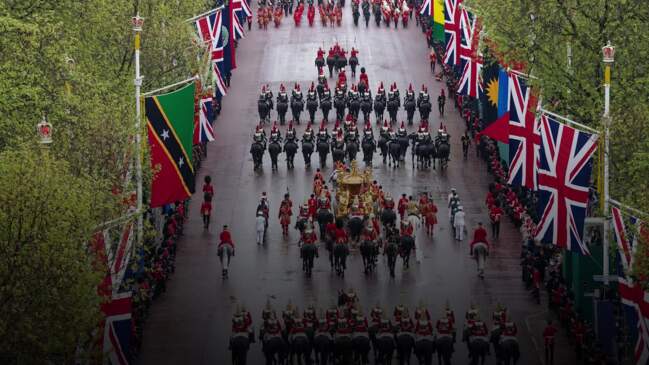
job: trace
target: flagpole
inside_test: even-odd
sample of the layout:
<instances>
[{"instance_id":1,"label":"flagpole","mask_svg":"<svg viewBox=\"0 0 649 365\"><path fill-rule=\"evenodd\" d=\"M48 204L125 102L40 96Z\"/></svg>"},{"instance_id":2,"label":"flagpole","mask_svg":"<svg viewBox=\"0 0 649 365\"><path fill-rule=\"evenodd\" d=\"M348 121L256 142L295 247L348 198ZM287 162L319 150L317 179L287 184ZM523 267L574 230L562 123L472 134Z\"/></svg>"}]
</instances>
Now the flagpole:
<instances>
[{"instance_id":1,"label":"flagpole","mask_svg":"<svg viewBox=\"0 0 649 365\"><path fill-rule=\"evenodd\" d=\"M189 78L160 88L150 91L143 93L142 96L150 96L154 94L174 88L178 86L183 85L196 80L199 77L196 75Z\"/></svg>"},{"instance_id":2,"label":"flagpole","mask_svg":"<svg viewBox=\"0 0 649 365\"><path fill-rule=\"evenodd\" d=\"M205 16L211 15L211 14L216 12L224 8L224 6L223 4L211 10L195 16L185 20L185 22L190 22Z\"/></svg>"},{"instance_id":3,"label":"flagpole","mask_svg":"<svg viewBox=\"0 0 649 365\"><path fill-rule=\"evenodd\" d=\"M135 124L136 136L135 134L136 152L136 188L137 210L138 214L137 219L137 243L141 245L143 241L143 194L142 190L143 180L142 174L141 127L141 94L142 77L140 73L140 34L145 20L137 14L132 19L133 30L135 34L134 40L135 56L135 77L134 81L135 89L135 108L136 115Z\"/></svg>"},{"instance_id":4,"label":"flagpole","mask_svg":"<svg viewBox=\"0 0 649 365\"><path fill-rule=\"evenodd\" d=\"M603 246L603 273L605 286L609 284L610 261L609 254L609 247L610 243L608 238L609 224L609 188L610 183L609 178L609 156L610 132L609 130L611 121L610 112L610 78L611 66L614 61L615 48L607 41L607 45L602 48L603 56L603 62L605 63L604 82L604 111L603 115L604 133L604 206L603 216L605 217L604 223Z\"/></svg>"},{"instance_id":5,"label":"flagpole","mask_svg":"<svg viewBox=\"0 0 649 365\"><path fill-rule=\"evenodd\" d=\"M540 112L544 114L547 114L558 119L560 119L566 123L571 126L576 126L589 132L595 134L600 134L600 131L599 131L595 129L562 116L543 108L542 109L541 107Z\"/></svg>"}]
</instances>

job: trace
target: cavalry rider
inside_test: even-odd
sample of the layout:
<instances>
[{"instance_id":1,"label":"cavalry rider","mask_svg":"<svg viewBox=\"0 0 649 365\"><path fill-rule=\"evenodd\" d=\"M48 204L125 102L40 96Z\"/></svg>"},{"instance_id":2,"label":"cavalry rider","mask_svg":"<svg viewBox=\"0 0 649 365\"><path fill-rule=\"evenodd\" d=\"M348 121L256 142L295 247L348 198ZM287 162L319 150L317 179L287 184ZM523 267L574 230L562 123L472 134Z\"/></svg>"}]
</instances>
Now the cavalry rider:
<instances>
[{"instance_id":1,"label":"cavalry rider","mask_svg":"<svg viewBox=\"0 0 649 365\"><path fill-rule=\"evenodd\" d=\"M406 129L404 121L403 120L399 128L397 133L399 137L407 137L407 129Z\"/></svg>"},{"instance_id":2,"label":"cavalry rider","mask_svg":"<svg viewBox=\"0 0 649 365\"><path fill-rule=\"evenodd\" d=\"M358 314L354 319L353 333L354 331L353 337L369 337L369 328L367 318L362 315Z\"/></svg>"},{"instance_id":3,"label":"cavalry rider","mask_svg":"<svg viewBox=\"0 0 649 365\"><path fill-rule=\"evenodd\" d=\"M277 125L277 124L276 120L273 124L270 134L270 139L269 137L270 142L280 143L282 142L282 138L281 133Z\"/></svg>"},{"instance_id":4,"label":"cavalry rider","mask_svg":"<svg viewBox=\"0 0 649 365\"><path fill-rule=\"evenodd\" d=\"M260 124L256 126L255 132L253 136L253 141L257 143L260 143L264 148L265 150L266 146L266 135L264 130L260 122Z\"/></svg>"},{"instance_id":5,"label":"cavalry rider","mask_svg":"<svg viewBox=\"0 0 649 365\"><path fill-rule=\"evenodd\" d=\"M437 320L435 328L437 333L437 340L443 337L447 337L451 340L452 344L452 348L454 347L453 343L455 342L455 330L453 322L449 318L445 316Z\"/></svg>"},{"instance_id":6,"label":"cavalry rider","mask_svg":"<svg viewBox=\"0 0 649 365\"><path fill-rule=\"evenodd\" d=\"M280 84L280 89L278 93L277 100L279 105L279 101L288 103L289 99L287 94L286 91L285 87L282 82L282 84Z\"/></svg>"},{"instance_id":7,"label":"cavalry rider","mask_svg":"<svg viewBox=\"0 0 649 365\"><path fill-rule=\"evenodd\" d=\"M423 319L429 321L432 319L428 310L423 304L424 303L420 303L420 305L416 308L414 316L416 321L417 319L418 321Z\"/></svg>"},{"instance_id":8,"label":"cavalry rider","mask_svg":"<svg viewBox=\"0 0 649 365\"><path fill-rule=\"evenodd\" d=\"M318 240L315 232L311 227L307 227L303 232L300 240L302 244L306 245L307 244L311 244L315 245L317 241ZM316 251L315 256L318 257L318 253L317 246L316 247Z\"/></svg>"},{"instance_id":9,"label":"cavalry rider","mask_svg":"<svg viewBox=\"0 0 649 365\"><path fill-rule=\"evenodd\" d=\"M428 130L428 125L426 121L422 121L417 132L417 142L420 143L427 143L431 142L432 139Z\"/></svg>"},{"instance_id":10,"label":"cavalry rider","mask_svg":"<svg viewBox=\"0 0 649 365\"><path fill-rule=\"evenodd\" d=\"M274 317L270 317L264 324L264 338L277 337L281 337L282 333L282 327L280 321L279 321Z\"/></svg>"},{"instance_id":11,"label":"cavalry rider","mask_svg":"<svg viewBox=\"0 0 649 365\"><path fill-rule=\"evenodd\" d=\"M447 127L442 124L440 124L437 135L435 138L435 143L438 144L444 142L444 143L448 143L450 137L447 132L446 128Z\"/></svg>"},{"instance_id":12,"label":"cavalry rider","mask_svg":"<svg viewBox=\"0 0 649 365\"><path fill-rule=\"evenodd\" d=\"M341 69L338 75L337 87L339 87L343 89L346 88L346 83L347 79L346 77L345 70L343 69Z\"/></svg>"},{"instance_id":13,"label":"cavalry rider","mask_svg":"<svg viewBox=\"0 0 649 365\"><path fill-rule=\"evenodd\" d=\"M350 324L347 320L343 318L339 318L336 325L336 331L334 335L335 339L342 337L349 337L351 340L351 334L352 336L353 329L350 325Z\"/></svg>"},{"instance_id":14,"label":"cavalry rider","mask_svg":"<svg viewBox=\"0 0 649 365\"><path fill-rule=\"evenodd\" d=\"M421 102L426 101L430 101L430 97L428 93L427 88L423 83L419 94L417 104L418 108L420 106Z\"/></svg>"},{"instance_id":15,"label":"cavalry rider","mask_svg":"<svg viewBox=\"0 0 649 365\"><path fill-rule=\"evenodd\" d=\"M379 87L377 91L377 96L382 95L385 99L385 91L384 86L382 81L381 80Z\"/></svg>"},{"instance_id":16,"label":"cavalry rider","mask_svg":"<svg viewBox=\"0 0 649 365\"><path fill-rule=\"evenodd\" d=\"M377 233L372 222L368 222L370 223L366 224L361 234L361 240L365 242L374 242L377 238Z\"/></svg>"},{"instance_id":17,"label":"cavalry rider","mask_svg":"<svg viewBox=\"0 0 649 365\"><path fill-rule=\"evenodd\" d=\"M414 324L411 318L406 314L404 314L398 323L396 323L398 327L398 332L414 333Z\"/></svg>"},{"instance_id":18,"label":"cavalry rider","mask_svg":"<svg viewBox=\"0 0 649 365\"><path fill-rule=\"evenodd\" d=\"M395 324L399 324L401 322L402 318L408 318L409 316L407 308L402 304L398 304L395 308L393 313Z\"/></svg>"},{"instance_id":19,"label":"cavalry rider","mask_svg":"<svg viewBox=\"0 0 649 365\"><path fill-rule=\"evenodd\" d=\"M295 142L296 140L296 133L294 128L293 127L292 120L290 123L289 121L288 129L286 133L286 141L284 142L290 142L288 141Z\"/></svg>"},{"instance_id":20,"label":"cavalry rider","mask_svg":"<svg viewBox=\"0 0 649 365\"><path fill-rule=\"evenodd\" d=\"M363 67L362 66L360 70L359 81L359 89L361 84L364 84L364 91L369 91L369 80L366 71L367 70Z\"/></svg>"},{"instance_id":21,"label":"cavalry rider","mask_svg":"<svg viewBox=\"0 0 649 365\"><path fill-rule=\"evenodd\" d=\"M315 99L317 97L316 92L315 86L314 82L312 82L309 89L307 94L307 98Z\"/></svg>"},{"instance_id":22,"label":"cavalry rider","mask_svg":"<svg viewBox=\"0 0 649 365\"><path fill-rule=\"evenodd\" d=\"M341 148L345 141L344 138L343 131L341 128L337 128L337 133L335 141L337 145Z\"/></svg>"},{"instance_id":23,"label":"cavalry rider","mask_svg":"<svg viewBox=\"0 0 649 365\"><path fill-rule=\"evenodd\" d=\"M242 337L251 338L254 342L254 336L251 336L250 329L246 324L245 318L238 313L233 317L232 324L232 334L230 340L230 347L232 344L232 342L235 337Z\"/></svg>"},{"instance_id":24,"label":"cavalry rider","mask_svg":"<svg viewBox=\"0 0 649 365\"><path fill-rule=\"evenodd\" d=\"M317 54L316 59L324 59L325 52L323 51L321 47L319 47L317 51Z\"/></svg>"},{"instance_id":25,"label":"cavalry rider","mask_svg":"<svg viewBox=\"0 0 649 365\"><path fill-rule=\"evenodd\" d=\"M337 322L339 317L340 317L338 309L335 305L333 305L325 311L325 318L327 323L332 326L335 326Z\"/></svg>"},{"instance_id":26,"label":"cavalry rider","mask_svg":"<svg viewBox=\"0 0 649 365\"><path fill-rule=\"evenodd\" d=\"M353 141L354 142L359 143L359 139L357 126L355 122L352 122L352 124L350 128L349 128L345 137L345 142L349 142Z\"/></svg>"},{"instance_id":27,"label":"cavalry rider","mask_svg":"<svg viewBox=\"0 0 649 365\"><path fill-rule=\"evenodd\" d=\"M292 91L292 96L293 98L302 99L302 94L300 86L298 83L295 83L294 88Z\"/></svg>"},{"instance_id":28,"label":"cavalry rider","mask_svg":"<svg viewBox=\"0 0 649 365\"><path fill-rule=\"evenodd\" d=\"M415 94L412 85L412 83L410 83L408 88L406 92L405 98L410 98L414 99L415 98Z\"/></svg>"},{"instance_id":29,"label":"cavalry rider","mask_svg":"<svg viewBox=\"0 0 649 365\"><path fill-rule=\"evenodd\" d=\"M517 333L517 327L515 323L510 321L504 323L504 327L503 331L501 335L501 341L506 341L504 340L512 339L516 340Z\"/></svg>"},{"instance_id":30,"label":"cavalry rider","mask_svg":"<svg viewBox=\"0 0 649 365\"><path fill-rule=\"evenodd\" d=\"M380 325L381 321L383 317L383 309L379 306L377 305L371 309L370 316L373 325Z\"/></svg>"},{"instance_id":31,"label":"cavalry rider","mask_svg":"<svg viewBox=\"0 0 649 365\"><path fill-rule=\"evenodd\" d=\"M316 310L312 303L304 310L303 315L303 322L306 328L313 328L317 327L318 321Z\"/></svg>"},{"instance_id":32,"label":"cavalry rider","mask_svg":"<svg viewBox=\"0 0 649 365\"><path fill-rule=\"evenodd\" d=\"M304 323L304 322L301 318L297 317L298 318L294 318L293 324L290 331L289 338L289 342L292 343L296 337L307 337L306 330Z\"/></svg>"},{"instance_id":33,"label":"cavalry rider","mask_svg":"<svg viewBox=\"0 0 649 365\"><path fill-rule=\"evenodd\" d=\"M433 329L432 324L429 319L428 319L424 317L423 318L419 318L417 321L416 326L414 331L417 337L417 339L428 338L432 338L433 334Z\"/></svg>"},{"instance_id":34,"label":"cavalry rider","mask_svg":"<svg viewBox=\"0 0 649 365\"><path fill-rule=\"evenodd\" d=\"M329 134L325 125L325 121L324 119L321 123L318 134L317 138L318 142L323 142L328 143L330 138Z\"/></svg>"},{"instance_id":35,"label":"cavalry rider","mask_svg":"<svg viewBox=\"0 0 649 365\"><path fill-rule=\"evenodd\" d=\"M467 347L474 338L479 338L483 340L487 343L489 342L488 336L489 332L486 324L478 319L476 319L474 323L469 328L469 340L467 343Z\"/></svg>"},{"instance_id":36,"label":"cavalry rider","mask_svg":"<svg viewBox=\"0 0 649 365\"><path fill-rule=\"evenodd\" d=\"M302 137L302 142L313 142L314 135L312 127L310 123L308 123Z\"/></svg>"},{"instance_id":37,"label":"cavalry rider","mask_svg":"<svg viewBox=\"0 0 649 365\"><path fill-rule=\"evenodd\" d=\"M387 120L384 120L384 122L380 130L380 136L387 140L391 139L390 138L391 127L389 125Z\"/></svg>"},{"instance_id":38,"label":"cavalry rider","mask_svg":"<svg viewBox=\"0 0 649 365\"><path fill-rule=\"evenodd\" d=\"M343 127L344 131L346 134L349 133L352 128L353 122L353 118L351 114L347 114L347 115L344 122L343 123Z\"/></svg>"},{"instance_id":39,"label":"cavalry rider","mask_svg":"<svg viewBox=\"0 0 649 365\"><path fill-rule=\"evenodd\" d=\"M395 204L393 199L389 193L386 193L383 202L383 208L386 209L393 209L395 208Z\"/></svg>"},{"instance_id":40,"label":"cavalry rider","mask_svg":"<svg viewBox=\"0 0 649 365\"><path fill-rule=\"evenodd\" d=\"M315 194L311 194L307 202L308 211L308 216L313 220L315 220L315 218L317 211L317 202Z\"/></svg>"}]
</instances>

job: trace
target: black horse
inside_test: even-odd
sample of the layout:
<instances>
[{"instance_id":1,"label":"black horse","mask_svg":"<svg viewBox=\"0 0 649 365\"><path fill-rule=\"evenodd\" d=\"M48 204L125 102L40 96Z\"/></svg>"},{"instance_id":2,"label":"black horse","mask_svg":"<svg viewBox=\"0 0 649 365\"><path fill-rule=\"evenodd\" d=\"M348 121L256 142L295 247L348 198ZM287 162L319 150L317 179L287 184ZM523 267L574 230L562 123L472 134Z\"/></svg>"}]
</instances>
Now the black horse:
<instances>
[{"instance_id":1,"label":"black horse","mask_svg":"<svg viewBox=\"0 0 649 365\"><path fill-rule=\"evenodd\" d=\"M415 344L415 337L414 333L410 332L398 332L396 336L396 346L400 365L410 364L410 361Z\"/></svg>"},{"instance_id":2,"label":"black horse","mask_svg":"<svg viewBox=\"0 0 649 365\"><path fill-rule=\"evenodd\" d=\"M502 329L498 328L491 332L490 341L494 348L498 365L499 364L506 365L516 365L520 357L520 353L518 341L515 337L507 337L503 338L502 333Z\"/></svg>"},{"instance_id":3,"label":"black horse","mask_svg":"<svg viewBox=\"0 0 649 365\"><path fill-rule=\"evenodd\" d=\"M400 160L403 161L405 160L405 157L407 153L407 150L410 144L410 140L408 136L406 135L398 135L397 140L401 148L400 151Z\"/></svg>"},{"instance_id":4,"label":"black horse","mask_svg":"<svg viewBox=\"0 0 649 365\"><path fill-rule=\"evenodd\" d=\"M390 277L395 278L395 272L396 262L398 254L399 249L397 243L395 239L389 239L383 253L387 256L387 261Z\"/></svg>"},{"instance_id":5,"label":"black horse","mask_svg":"<svg viewBox=\"0 0 649 365\"><path fill-rule=\"evenodd\" d=\"M327 156L330 151L330 145L326 141L320 140L317 143L317 149L319 156L320 162L320 166L322 167L326 166Z\"/></svg>"},{"instance_id":6,"label":"black horse","mask_svg":"<svg viewBox=\"0 0 649 365\"><path fill-rule=\"evenodd\" d=\"M258 100L258 110L260 121L268 122L270 119L270 105L267 100L265 96L266 95L260 95L259 99Z\"/></svg>"},{"instance_id":7,"label":"black horse","mask_svg":"<svg viewBox=\"0 0 649 365\"><path fill-rule=\"evenodd\" d=\"M346 142L345 154L346 154L349 161L352 161L356 159L356 156L358 152L359 147L358 144L357 139L351 139Z\"/></svg>"},{"instance_id":8,"label":"black horse","mask_svg":"<svg viewBox=\"0 0 649 365\"><path fill-rule=\"evenodd\" d=\"M237 333L230 338L230 349L232 353L232 361L233 365L245 365L247 362L247 353L250 347L250 343L253 342L252 334L241 334Z\"/></svg>"},{"instance_id":9,"label":"black horse","mask_svg":"<svg viewBox=\"0 0 649 365\"><path fill-rule=\"evenodd\" d=\"M433 358L433 354L435 351L435 344L434 340L432 336L419 336L416 340L414 346L414 353L418 360L420 365L432 365ZM443 364L440 361L439 364Z\"/></svg>"},{"instance_id":10,"label":"black horse","mask_svg":"<svg viewBox=\"0 0 649 365\"><path fill-rule=\"evenodd\" d=\"M312 141L313 140L304 140L303 138L302 143L302 153L306 167L310 167L311 163L311 156L314 151L314 145Z\"/></svg>"},{"instance_id":11,"label":"black horse","mask_svg":"<svg viewBox=\"0 0 649 365\"><path fill-rule=\"evenodd\" d=\"M347 58L343 55L342 54L338 56L336 60L336 67L339 72L344 69L347 65Z\"/></svg>"},{"instance_id":12,"label":"black horse","mask_svg":"<svg viewBox=\"0 0 649 365\"><path fill-rule=\"evenodd\" d=\"M376 337L375 343L377 350L377 363L383 365L387 365L391 364L395 349L396 345L394 340L394 336L391 332L385 331L380 331Z\"/></svg>"},{"instance_id":13,"label":"black horse","mask_svg":"<svg viewBox=\"0 0 649 365\"><path fill-rule=\"evenodd\" d=\"M432 106L429 99L430 98L420 97L417 102L417 106L419 110L421 120L428 120L432 107Z\"/></svg>"},{"instance_id":14,"label":"black horse","mask_svg":"<svg viewBox=\"0 0 649 365\"><path fill-rule=\"evenodd\" d=\"M297 143L293 140L291 139L287 139L284 145L283 152L287 154L286 155L287 168L290 169L294 168L294 157L297 152L298 148L298 147Z\"/></svg>"},{"instance_id":15,"label":"black horse","mask_svg":"<svg viewBox=\"0 0 649 365\"><path fill-rule=\"evenodd\" d=\"M300 123L300 117L301 113L304 109L304 102L303 98L301 94L295 94L291 96L291 103L290 103L293 120L298 124Z\"/></svg>"},{"instance_id":16,"label":"black horse","mask_svg":"<svg viewBox=\"0 0 649 365\"><path fill-rule=\"evenodd\" d=\"M318 223L320 232L320 238L322 241L325 237L326 227L327 224L335 222L334 221L334 216L332 212L330 210L322 208L318 210L316 215L316 219Z\"/></svg>"},{"instance_id":17,"label":"black horse","mask_svg":"<svg viewBox=\"0 0 649 365\"><path fill-rule=\"evenodd\" d=\"M337 162L344 162L345 156L344 143L334 141L331 146L331 151L334 164Z\"/></svg>"},{"instance_id":18,"label":"black horse","mask_svg":"<svg viewBox=\"0 0 649 365\"><path fill-rule=\"evenodd\" d=\"M346 258L349 253L349 249L346 244L340 243L336 243L333 247L334 267L337 275L343 277L344 277L344 272L346 268Z\"/></svg>"},{"instance_id":19,"label":"black horse","mask_svg":"<svg viewBox=\"0 0 649 365\"><path fill-rule=\"evenodd\" d=\"M361 97L360 104L360 109L363 114L363 120L365 123L369 123L371 115L372 109L372 99L370 95L365 96Z\"/></svg>"},{"instance_id":20,"label":"black horse","mask_svg":"<svg viewBox=\"0 0 649 365\"><path fill-rule=\"evenodd\" d=\"M415 246L415 241L413 237L408 235L404 235L400 237L399 253L403 261L403 265L404 269L409 268L409 260L411 253Z\"/></svg>"},{"instance_id":21,"label":"black horse","mask_svg":"<svg viewBox=\"0 0 649 365\"><path fill-rule=\"evenodd\" d=\"M351 73L352 77L355 77L356 73L356 68L358 65L359 64L358 59L356 56L350 56L349 60L349 64L351 69ZM355 25L357 25L358 19L355 20ZM356 10L358 10L358 6L356 4Z\"/></svg>"},{"instance_id":22,"label":"black horse","mask_svg":"<svg viewBox=\"0 0 649 365\"><path fill-rule=\"evenodd\" d=\"M345 95L341 93L337 93L334 97L334 101L333 103L336 110L336 118L339 120L343 120L345 115L345 110L347 101Z\"/></svg>"},{"instance_id":23,"label":"black horse","mask_svg":"<svg viewBox=\"0 0 649 365\"><path fill-rule=\"evenodd\" d=\"M359 248L363 262L365 275L374 271L376 267L376 262L379 251L377 243L373 241L363 241Z\"/></svg>"},{"instance_id":24,"label":"black horse","mask_svg":"<svg viewBox=\"0 0 649 365\"><path fill-rule=\"evenodd\" d=\"M307 96L306 104L306 108L309 114L309 118L312 125L315 123L315 114L318 108L318 103L317 96L313 93L309 93Z\"/></svg>"},{"instance_id":25,"label":"black horse","mask_svg":"<svg viewBox=\"0 0 649 365\"><path fill-rule=\"evenodd\" d=\"M383 159L383 164L387 163L388 151L388 143L389 139L385 136L384 135L380 135L377 145L380 151L381 151L381 155Z\"/></svg>"},{"instance_id":26,"label":"black horse","mask_svg":"<svg viewBox=\"0 0 649 365\"><path fill-rule=\"evenodd\" d=\"M451 365L451 359L453 352L453 344L455 341L453 337L449 336L438 336L435 340L435 348L437 352L438 356L438 364L443 365Z\"/></svg>"},{"instance_id":27,"label":"black horse","mask_svg":"<svg viewBox=\"0 0 649 365\"><path fill-rule=\"evenodd\" d=\"M361 232L363 228L364 224L363 218L360 216L353 216L348 219L347 223L347 227L350 233L350 238L353 242L357 242L359 241Z\"/></svg>"},{"instance_id":28,"label":"black horse","mask_svg":"<svg viewBox=\"0 0 649 365\"><path fill-rule=\"evenodd\" d=\"M333 77L333 70L336 64L336 58L332 56L328 56L326 59L326 63L329 71L329 76L330 78Z\"/></svg>"},{"instance_id":29,"label":"black horse","mask_svg":"<svg viewBox=\"0 0 649 365\"><path fill-rule=\"evenodd\" d=\"M373 154L376 149L376 142L371 134L366 134L363 138L361 145L361 148L363 152L363 160L366 165L371 165L373 158Z\"/></svg>"},{"instance_id":30,"label":"black horse","mask_svg":"<svg viewBox=\"0 0 649 365\"><path fill-rule=\"evenodd\" d=\"M398 167L400 166L400 163L402 155L401 149L401 145L398 141L394 140L391 140L387 142L387 146L388 152L390 158L389 162L389 166Z\"/></svg>"},{"instance_id":31,"label":"black horse","mask_svg":"<svg viewBox=\"0 0 649 365\"><path fill-rule=\"evenodd\" d=\"M281 152L282 150L282 146L276 141L271 141L268 146L268 151L270 155L272 168L273 170L277 170L278 168L278 156Z\"/></svg>"},{"instance_id":32,"label":"black horse","mask_svg":"<svg viewBox=\"0 0 649 365\"><path fill-rule=\"evenodd\" d=\"M316 363L320 365L324 365L328 364L334 349L334 344L332 336L329 328L326 323L322 323L316 331L313 338L313 348L315 355L315 359Z\"/></svg>"},{"instance_id":33,"label":"black horse","mask_svg":"<svg viewBox=\"0 0 649 365\"><path fill-rule=\"evenodd\" d=\"M406 93L406 95L404 99L404 109L406 110L407 114L408 125L412 125L413 123L414 114L416 107L416 102L414 93Z\"/></svg>"},{"instance_id":34,"label":"black horse","mask_svg":"<svg viewBox=\"0 0 649 365\"><path fill-rule=\"evenodd\" d=\"M444 169L447 167L450 154L450 147L449 142L441 141L435 144L435 160L439 160L440 168ZM433 161L433 168L435 168L435 161Z\"/></svg>"},{"instance_id":35,"label":"black horse","mask_svg":"<svg viewBox=\"0 0 649 365\"><path fill-rule=\"evenodd\" d=\"M265 150L263 144L262 144L258 142L253 142L250 149L250 152L252 156L253 160L254 168L255 170L259 169L262 165L264 150Z\"/></svg>"},{"instance_id":36,"label":"black horse","mask_svg":"<svg viewBox=\"0 0 649 365\"><path fill-rule=\"evenodd\" d=\"M285 124L286 119L285 117L288 110L289 102L288 97L286 96L278 95L277 100L277 111L279 118L279 119L281 125Z\"/></svg>"},{"instance_id":37,"label":"black horse","mask_svg":"<svg viewBox=\"0 0 649 365\"><path fill-rule=\"evenodd\" d=\"M359 97L350 97L347 102L349 111L355 121L356 119L357 121L359 113L361 105L361 102Z\"/></svg>"},{"instance_id":38,"label":"black horse","mask_svg":"<svg viewBox=\"0 0 649 365\"><path fill-rule=\"evenodd\" d=\"M259 339L262 341L264 355L266 359L266 365L283 364L288 354L288 346L280 334L274 335L265 334L262 328L260 331Z\"/></svg>"},{"instance_id":39,"label":"black horse","mask_svg":"<svg viewBox=\"0 0 649 365\"><path fill-rule=\"evenodd\" d=\"M386 103L385 96L384 94L377 94L375 98L374 99L374 110L376 118L376 123L379 124L383 119L384 112L386 107Z\"/></svg>"},{"instance_id":40,"label":"black horse","mask_svg":"<svg viewBox=\"0 0 649 365\"><path fill-rule=\"evenodd\" d=\"M373 13L375 18L375 22L377 27L380 27L382 14L381 13L380 4L376 3L374 3L372 7L373 9Z\"/></svg>"},{"instance_id":41,"label":"black horse","mask_svg":"<svg viewBox=\"0 0 649 365\"><path fill-rule=\"evenodd\" d=\"M395 96L388 98L387 104L387 108L389 115L391 124L392 123L393 124L397 122L397 114L400 104L399 98Z\"/></svg>"},{"instance_id":42,"label":"black horse","mask_svg":"<svg viewBox=\"0 0 649 365\"><path fill-rule=\"evenodd\" d=\"M324 120L328 122L328 117L329 113L332 108L332 104L330 96L327 95L320 98L320 108L322 111Z\"/></svg>"}]
</instances>

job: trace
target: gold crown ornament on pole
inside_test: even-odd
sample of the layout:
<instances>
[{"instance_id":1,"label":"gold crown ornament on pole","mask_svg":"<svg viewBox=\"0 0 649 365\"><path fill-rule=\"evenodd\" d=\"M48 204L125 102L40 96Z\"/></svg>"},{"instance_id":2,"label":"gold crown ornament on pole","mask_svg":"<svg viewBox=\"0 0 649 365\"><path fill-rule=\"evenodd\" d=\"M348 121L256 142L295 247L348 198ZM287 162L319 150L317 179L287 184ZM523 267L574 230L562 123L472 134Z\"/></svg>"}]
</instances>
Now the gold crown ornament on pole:
<instances>
[{"instance_id":1,"label":"gold crown ornament on pole","mask_svg":"<svg viewBox=\"0 0 649 365\"><path fill-rule=\"evenodd\" d=\"M41 121L37 124L37 131L40 138L40 143L46 145L52 143L52 135L53 129L51 123L48 122L45 116L43 116Z\"/></svg>"}]
</instances>

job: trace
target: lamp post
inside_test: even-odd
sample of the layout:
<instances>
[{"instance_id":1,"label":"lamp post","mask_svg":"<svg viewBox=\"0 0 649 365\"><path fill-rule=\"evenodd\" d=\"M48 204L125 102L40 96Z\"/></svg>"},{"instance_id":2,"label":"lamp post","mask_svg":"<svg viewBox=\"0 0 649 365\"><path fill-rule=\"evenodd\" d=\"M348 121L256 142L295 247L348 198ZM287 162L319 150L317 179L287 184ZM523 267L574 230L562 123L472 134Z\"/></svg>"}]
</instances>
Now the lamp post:
<instances>
[{"instance_id":1,"label":"lamp post","mask_svg":"<svg viewBox=\"0 0 649 365\"><path fill-rule=\"evenodd\" d=\"M609 245L610 245L608 236L609 228L609 182L609 156L610 132L609 130L611 122L610 111L610 80L611 66L614 61L615 47L611 45L609 41L602 49L603 57L603 61L605 65L604 76L604 111L603 115L604 133L604 179L603 183L604 191L603 203L603 213L605 218L604 222L603 247L603 269L604 283L609 284Z\"/></svg>"},{"instance_id":2,"label":"lamp post","mask_svg":"<svg viewBox=\"0 0 649 365\"><path fill-rule=\"evenodd\" d=\"M135 77L134 81L135 89L135 128L136 132L135 139L136 147L135 151L136 157L136 180L137 216L137 240L141 243L143 239L143 202L142 183L143 185L142 170L141 131L141 103L140 96L143 77L140 74L140 34L145 20L137 14L131 21L135 35L134 39L135 59Z\"/></svg>"}]
</instances>

